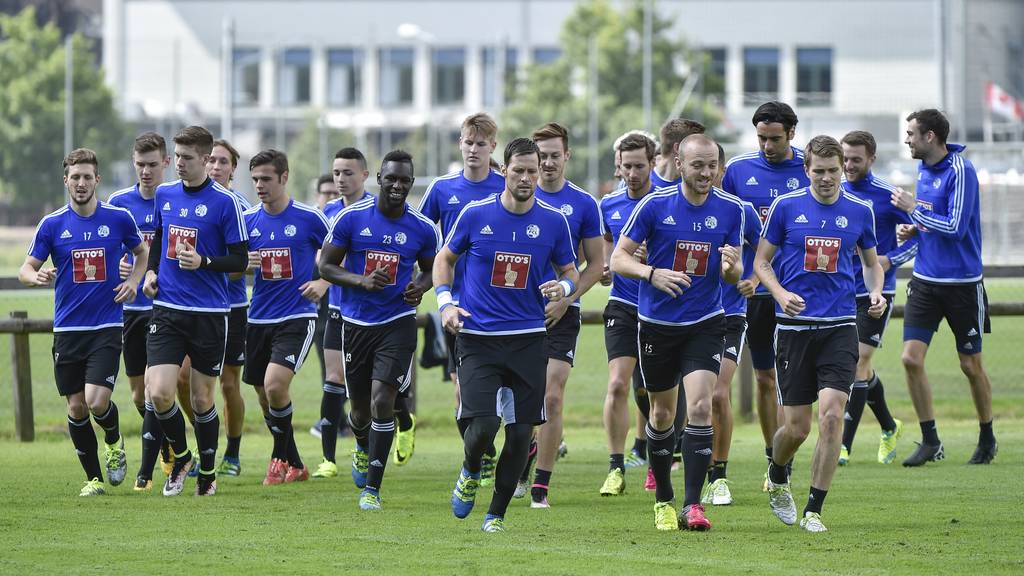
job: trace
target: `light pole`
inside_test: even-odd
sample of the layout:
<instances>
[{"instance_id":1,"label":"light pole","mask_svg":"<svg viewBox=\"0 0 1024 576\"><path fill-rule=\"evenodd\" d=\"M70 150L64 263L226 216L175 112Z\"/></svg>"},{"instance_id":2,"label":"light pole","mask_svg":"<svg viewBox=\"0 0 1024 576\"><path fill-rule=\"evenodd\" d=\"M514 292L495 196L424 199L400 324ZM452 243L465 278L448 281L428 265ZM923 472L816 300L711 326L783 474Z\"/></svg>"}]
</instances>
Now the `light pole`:
<instances>
[{"instance_id":1,"label":"light pole","mask_svg":"<svg viewBox=\"0 0 1024 576\"><path fill-rule=\"evenodd\" d=\"M437 174L436 165L435 143L436 137L433 128L433 108L434 90L432 68L432 60L427 72L427 83L428 87L425 110L424 126L426 145L425 149L426 157L426 168L429 173ZM416 40L419 50L426 52L431 48L437 38L414 23L406 22L398 25L396 32L399 37L408 40Z\"/></svg>"}]
</instances>

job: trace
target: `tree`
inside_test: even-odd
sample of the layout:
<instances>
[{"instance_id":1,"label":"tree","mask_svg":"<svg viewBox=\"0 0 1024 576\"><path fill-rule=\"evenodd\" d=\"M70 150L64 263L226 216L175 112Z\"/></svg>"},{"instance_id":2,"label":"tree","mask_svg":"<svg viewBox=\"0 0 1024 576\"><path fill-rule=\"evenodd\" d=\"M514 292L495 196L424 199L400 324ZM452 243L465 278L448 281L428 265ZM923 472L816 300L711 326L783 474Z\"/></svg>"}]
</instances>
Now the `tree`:
<instances>
[{"instance_id":1,"label":"tree","mask_svg":"<svg viewBox=\"0 0 1024 576\"><path fill-rule=\"evenodd\" d=\"M31 5L16 15L0 15L0 83L4 94L0 101L0 198L22 209L63 203L61 161L64 155L65 52L59 29L52 22L41 27L36 23L35 10ZM93 148L101 161L101 171L128 154L125 128L113 107L113 96L105 84L102 71L95 66L91 42L76 33L72 38L73 62L74 146Z\"/></svg>"},{"instance_id":2,"label":"tree","mask_svg":"<svg viewBox=\"0 0 1024 576\"><path fill-rule=\"evenodd\" d=\"M602 180L610 179L614 170L612 147L615 139L626 131L643 127L642 88L642 64L643 0L633 0L619 12L606 0L592 0L580 4L566 22L560 34L561 57L551 64L530 67L523 82L502 117L501 132L508 136L527 135L546 122L556 121L570 128L573 160L569 163L567 177L579 183L585 183L590 152L587 147L589 98L586 90L589 58L590 37L595 37L597 42L599 175ZM689 50L683 40L671 37L672 20L659 16L655 10L652 20L652 113L654 133L666 119L686 78L680 72L682 62L700 62ZM719 112L691 99L680 115L700 119L710 130L721 121Z\"/></svg>"}]
</instances>

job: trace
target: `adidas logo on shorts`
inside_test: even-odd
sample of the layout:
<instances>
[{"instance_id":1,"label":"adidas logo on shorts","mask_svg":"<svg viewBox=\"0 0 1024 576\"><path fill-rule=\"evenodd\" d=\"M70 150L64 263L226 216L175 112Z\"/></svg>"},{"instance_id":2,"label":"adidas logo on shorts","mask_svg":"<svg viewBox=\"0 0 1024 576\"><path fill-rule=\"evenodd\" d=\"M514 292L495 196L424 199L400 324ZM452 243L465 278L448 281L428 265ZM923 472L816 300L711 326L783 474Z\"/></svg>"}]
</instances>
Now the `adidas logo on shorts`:
<instances>
[{"instance_id":1,"label":"adidas logo on shorts","mask_svg":"<svg viewBox=\"0 0 1024 576\"><path fill-rule=\"evenodd\" d=\"M737 351L735 347L729 347L726 351L727 354L737 355Z\"/></svg>"},{"instance_id":2,"label":"adidas logo on shorts","mask_svg":"<svg viewBox=\"0 0 1024 576\"><path fill-rule=\"evenodd\" d=\"M149 432L145 432L147 433L143 434L142 438L149 441L155 441L155 437Z\"/></svg>"},{"instance_id":3,"label":"adidas logo on shorts","mask_svg":"<svg viewBox=\"0 0 1024 576\"><path fill-rule=\"evenodd\" d=\"M721 362L721 354L716 354L712 357L715 361L720 362Z\"/></svg>"},{"instance_id":4,"label":"adidas logo on shorts","mask_svg":"<svg viewBox=\"0 0 1024 576\"><path fill-rule=\"evenodd\" d=\"M110 376L109 376L105 379L109 384L113 385L116 381L116 375L112 375Z\"/></svg>"},{"instance_id":5,"label":"adidas logo on shorts","mask_svg":"<svg viewBox=\"0 0 1024 576\"><path fill-rule=\"evenodd\" d=\"M285 357L285 360L293 364L295 364L296 360L294 355L289 355Z\"/></svg>"},{"instance_id":6,"label":"adidas logo on shorts","mask_svg":"<svg viewBox=\"0 0 1024 576\"><path fill-rule=\"evenodd\" d=\"M397 381L399 384L403 384L405 380L405 375L400 375L397 377Z\"/></svg>"},{"instance_id":7,"label":"adidas logo on shorts","mask_svg":"<svg viewBox=\"0 0 1024 576\"><path fill-rule=\"evenodd\" d=\"M978 331L974 328L971 328L969 332L967 334L968 337L974 337L978 335Z\"/></svg>"}]
</instances>

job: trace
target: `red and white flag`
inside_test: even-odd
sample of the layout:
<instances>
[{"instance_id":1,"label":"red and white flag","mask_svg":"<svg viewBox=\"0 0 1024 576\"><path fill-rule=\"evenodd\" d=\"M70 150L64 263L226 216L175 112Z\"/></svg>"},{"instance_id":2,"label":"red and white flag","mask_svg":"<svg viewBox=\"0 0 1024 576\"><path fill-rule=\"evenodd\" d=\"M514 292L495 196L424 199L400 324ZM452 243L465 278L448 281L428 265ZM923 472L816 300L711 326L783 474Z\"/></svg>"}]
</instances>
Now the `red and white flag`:
<instances>
[{"instance_id":1,"label":"red and white flag","mask_svg":"<svg viewBox=\"0 0 1024 576\"><path fill-rule=\"evenodd\" d=\"M1021 101L1010 94L994 83L987 81L986 88L986 105L992 114L997 115L1008 120L1018 122L1024 121L1024 105Z\"/></svg>"}]
</instances>

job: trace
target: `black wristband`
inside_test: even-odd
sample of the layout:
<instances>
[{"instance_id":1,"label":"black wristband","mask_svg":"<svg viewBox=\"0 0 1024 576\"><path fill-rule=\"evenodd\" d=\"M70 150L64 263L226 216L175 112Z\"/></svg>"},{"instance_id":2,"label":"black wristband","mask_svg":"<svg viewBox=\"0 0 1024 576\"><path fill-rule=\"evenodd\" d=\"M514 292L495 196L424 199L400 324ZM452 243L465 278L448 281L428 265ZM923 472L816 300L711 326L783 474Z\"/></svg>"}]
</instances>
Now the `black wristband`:
<instances>
[{"instance_id":1,"label":"black wristband","mask_svg":"<svg viewBox=\"0 0 1024 576\"><path fill-rule=\"evenodd\" d=\"M650 271L647 278L647 282L650 283L652 282L653 274L655 270L655 267L651 266Z\"/></svg>"}]
</instances>

